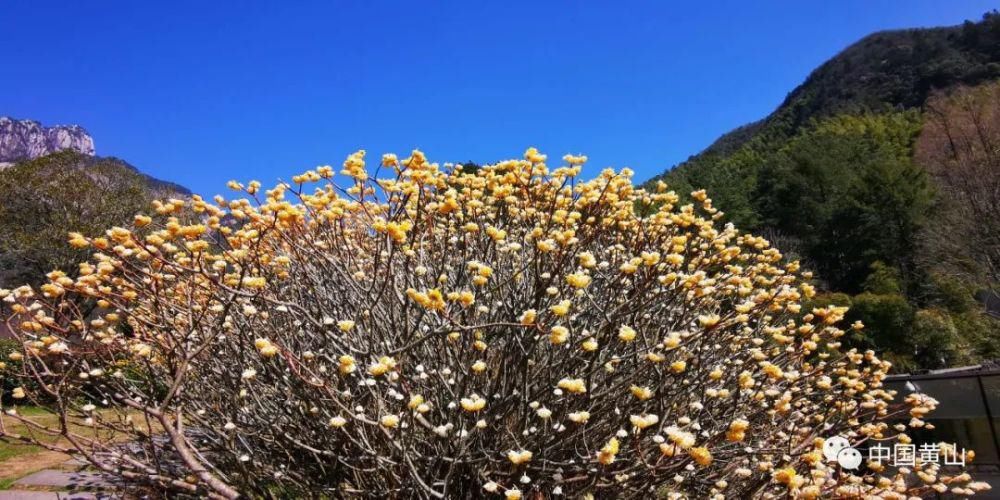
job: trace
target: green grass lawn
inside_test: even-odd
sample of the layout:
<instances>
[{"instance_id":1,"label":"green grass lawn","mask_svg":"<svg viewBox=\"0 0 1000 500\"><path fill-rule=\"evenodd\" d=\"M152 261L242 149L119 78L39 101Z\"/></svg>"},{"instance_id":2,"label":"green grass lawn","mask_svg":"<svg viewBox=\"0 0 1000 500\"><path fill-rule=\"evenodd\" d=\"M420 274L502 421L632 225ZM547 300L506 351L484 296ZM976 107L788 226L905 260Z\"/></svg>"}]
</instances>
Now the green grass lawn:
<instances>
[{"instance_id":1,"label":"green grass lawn","mask_svg":"<svg viewBox=\"0 0 1000 500\"><path fill-rule=\"evenodd\" d=\"M42 453L45 449L39 446L24 444L17 441L0 439L0 491L8 489L22 474L10 474L11 467L5 467L5 462L8 466L22 456L22 460L31 460L31 455ZM41 423L48 424L55 422L56 416L43 408L29 406L17 407L18 414L38 419ZM24 425L15 423L11 418L4 416L7 432L15 434L23 433L27 430ZM50 440L55 441L57 437Z\"/></svg>"},{"instance_id":2,"label":"green grass lawn","mask_svg":"<svg viewBox=\"0 0 1000 500\"><path fill-rule=\"evenodd\" d=\"M0 490L8 489L19 477L38 469L55 465L67 459L65 455L48 451L42 446L22 444L18 441L10 440L5 441L0 437ZM58 425L58 416L45 408L30 406L17 407L18 414L29 418L39 424L54 427ZM4 423L9 434L29 435L28 428L22 424L3 414ZM70 425L72 432L83 435L94 436L95 428L72 421ZM60 442L61 436L40 435L36 432L36 436L44 443L50 444ZM110 418L116 410L110 409L98 410ZM125 435L120 435L112 440L124 439ZM20 470L20 473L13 473L12 469ZM37 464L38 459L44 463ZM48 464L43 462L53 462Z\"/></svg>"},{"instance_id":3,"label":"green grass lawn","mask_svg":"<svg viewBox=\"0 0 1000 500\"><path fill-rule=\"evenodd\" d=\"M51 453L42 446L24 444L17 440L0 438L0 491L9 488L19 477L32 470L49 466L45 462L65 460L66 456ZM29 406L17 407L18 414L27 417L40 424L52 427L58 425L58 416L44 408ZM30 435L28 427L4 415L4 423L9 434ZM36 433L35 435L42 443L55 443L60 442L61 436L53 436ZM76 424L71 424L72 431L83 434L93 432L91 428ZM41 458L42 463L34 463ZM21 472L13 472L14 469Z\"/></svg>"},{"instance_id":4,"label":"green grass lawn","mask_svg":"<svg viewBox=\"0 0 1000 500\"><path fill-rule=\"evenodd\" d=\"M40 446L21 444L11 440L5 442L0 438L0 462L22 455L26 455L32 453L38 453L44 449ZM18 413L27 417L42 417L41 422L48 423L49 418L43 418L50 414L54 422L56 416L45 409L34 406L22 406L17 409ZM15 426L9 417L5 422L8 432L13 433L23 433L27 430L23 425L17 424Z\"/></svg>"},{"instance_id":5,"label":"green grass lawn","mask_svg":"<svg viewBox=\"0 0 1000 500\"><path fill-rule=\"evenodd\" d=\"M12 441L5 442L0 439L0 462L21 455L40 452L42 448L38 446L19 444ZM43 408L30 406L24 406L17 409L19 414L32 417L43 417L47 415L55 416L50 412ZM23 433L27 429L22 425L13 425L9 418L6 423L9 432L14 433Z\"/></svg>"},{"instance_id":6,"label":"green grass lawn","mask_svg":"<svg viewBox=\"0 0 1000 500\"><path fill-rule=\"evenodd\" d=\"M11 458L25 454L36 453L43 450L40 446L17 444L0 442L0 463Z\"/></svg>"}]
</instances>

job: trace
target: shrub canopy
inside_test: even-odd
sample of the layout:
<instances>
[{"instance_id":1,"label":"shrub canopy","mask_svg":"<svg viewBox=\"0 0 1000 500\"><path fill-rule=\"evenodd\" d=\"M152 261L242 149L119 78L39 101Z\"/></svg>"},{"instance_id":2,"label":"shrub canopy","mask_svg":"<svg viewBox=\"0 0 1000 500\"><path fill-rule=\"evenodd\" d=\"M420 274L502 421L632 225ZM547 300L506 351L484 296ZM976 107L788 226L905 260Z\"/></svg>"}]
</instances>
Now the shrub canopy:
<instances>
[{"instance_id":1,"label":"shrub canopy","mask_svg":"<svg viewBox=\"0 0 1000 500\"><path fill-rule=\"evenodd\" d=\"M482 167L473 173L429 162L418 150L404 160L385 154L380 167L396 174L384 179L371 178L363 150L347 157L338 184L333 167L319 167L263 193L258 182L230 184L247 198L171 200L155 204L155 216L138 215L132 228L114 228L101 237L72 236L71 244L95 250L75 278L56 272L37 290L26 287L1 292L23 346L4 375L38 379L45 385L19 393L22 400L45 399L67 419L48 431L68 435L76 450L102 469L155 487L215 496L468 497L491 493L509 498L563 495L669 496L834 495L867 494L901 498L928 489L972 491L967 475L946 484L930 464L882 476L876 463L855 472L841 470L821 454L823 439L842 434L855 443L906 436L886 419L899 414L918 427L935 401L915 395L896 406L881 383L890 365L871 352L841 351L843 306L802 311L799 301L815 294L808 277L764 240L712 222L721 215L704 192L691 193L695 203L684 205L662 183L653 193L633 187L630 172L603 171L591 181L577 179L586 157L565 156L565 166L548 169L545 156L530 148L522 159ZM142 446L109 445L110 436L134 440ZM75 432L66 422L82 422L95 432Z\"/></svg>"}]
</instances>

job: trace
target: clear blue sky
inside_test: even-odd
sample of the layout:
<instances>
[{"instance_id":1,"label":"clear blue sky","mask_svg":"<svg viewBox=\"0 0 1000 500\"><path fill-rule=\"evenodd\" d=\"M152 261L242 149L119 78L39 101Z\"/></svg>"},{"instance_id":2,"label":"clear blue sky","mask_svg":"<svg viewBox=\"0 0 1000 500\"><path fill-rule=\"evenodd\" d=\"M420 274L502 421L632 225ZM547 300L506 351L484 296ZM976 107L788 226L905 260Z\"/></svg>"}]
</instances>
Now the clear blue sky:
<instances>
[{"instance_id":1,"label":"clear blue sky","mask_svg":"<svg viewBox=\"0 0 1000 500\"><path fill-rule=\"evenodd\" d=\"M9 1L0 10L0 115L82 125L94 136L98 154L122 157L154 176L178 182L206 195L224 191L225 180L258 178L266 184L320 164L339 165L348 153L362 147L374 156L390 151L402 155L419 146L435 161L492 161L519 156L531 144L556 157L568 152L589 154L589 174L605 166L632 167L642 181L695 153L727 130L765 116L816 66L862 36L879 29L959 24L997 6L996 2L969 0L723 2L581 1L546 2L281 2Z\"/></svg>"}]
</instances>

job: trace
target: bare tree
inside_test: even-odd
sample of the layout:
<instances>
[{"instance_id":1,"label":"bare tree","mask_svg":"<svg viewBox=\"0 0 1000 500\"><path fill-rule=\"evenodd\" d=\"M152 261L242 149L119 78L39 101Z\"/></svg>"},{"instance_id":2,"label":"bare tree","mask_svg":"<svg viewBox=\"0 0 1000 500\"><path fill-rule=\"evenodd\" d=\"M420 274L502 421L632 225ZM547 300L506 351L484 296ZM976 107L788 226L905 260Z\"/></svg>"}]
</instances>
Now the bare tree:
<instances>
[{"instance_id":1,"label":"bare tree","mask_svg":"<svg viewBox=\"0 0 1000 500\"><path fill-rule=\"evenodd\" d=\"M934 96L927 105L925 124L916 146L917 161L925 166L937 181L941 202L937 222L930 225L924 240L935 266L941 266L980 282L985 281L996 294L1000 288L1000 83L993 83L971 88L964 87Z\"/></svg>"}]
</instances>

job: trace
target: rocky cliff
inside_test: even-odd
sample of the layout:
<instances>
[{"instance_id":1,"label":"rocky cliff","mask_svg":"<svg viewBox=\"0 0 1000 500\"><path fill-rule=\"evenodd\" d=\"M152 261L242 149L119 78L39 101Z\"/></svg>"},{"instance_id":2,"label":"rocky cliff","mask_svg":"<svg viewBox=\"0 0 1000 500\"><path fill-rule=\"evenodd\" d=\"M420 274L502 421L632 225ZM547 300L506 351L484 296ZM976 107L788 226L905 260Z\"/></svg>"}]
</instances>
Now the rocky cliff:
<instances>
[{"instance_id":1,"label":"rocky cliff","mask_svg":"<svg viewBox=\"0 0 1000 500\"><path fill-rule=\"evenodd\" d=\"M0 164L35 158L63 150L72 150L90 156L95 154L94 142L91 136L81 127L73 125L45 127L38 122L30 120L19 120L7 117L0 117Z\"/></svg>"},{"instance_id":2,"label":"rocky cliff","mask_svg":"<svg viewBox=\"0 0 1000 500\"><path fill-rule=\"evenodd\" d=\"M96 166L112 164L117 168L133 171L145 178L147 186L156 196L190 195L190 191L185 187L149 176L123 160L112 157L95 157L94 141L85 129L77 125L61 125L46 127L33 120L20 120L0 115L0 171L9 171L14 165L36 160L42 164L52 163L63 168L90 170L101 170Z\"/></svg>"}]
</instances>

